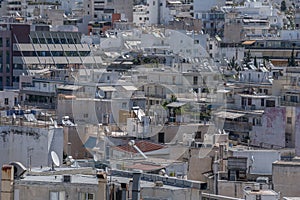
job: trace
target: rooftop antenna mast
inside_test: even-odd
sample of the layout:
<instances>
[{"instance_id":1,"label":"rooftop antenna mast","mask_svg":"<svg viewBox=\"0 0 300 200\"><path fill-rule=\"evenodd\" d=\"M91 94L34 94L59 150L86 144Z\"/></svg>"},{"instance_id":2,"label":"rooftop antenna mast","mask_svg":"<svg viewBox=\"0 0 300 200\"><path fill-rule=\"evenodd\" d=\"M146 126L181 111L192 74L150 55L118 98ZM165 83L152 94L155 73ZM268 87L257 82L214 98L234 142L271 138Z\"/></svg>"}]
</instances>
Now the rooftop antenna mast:
<instances>
[{"instance_id":1,"label":"rooftop antenna mast","mask_svg":"<svg viewBox=\"0 0 300 200\"><path fill-rule=\"evenodd\" d=\"M130 140L128 143L128 144L138 151L146 160L148 157L135 145L135 141L134 140Z\"/></svg>"}]
</instances>

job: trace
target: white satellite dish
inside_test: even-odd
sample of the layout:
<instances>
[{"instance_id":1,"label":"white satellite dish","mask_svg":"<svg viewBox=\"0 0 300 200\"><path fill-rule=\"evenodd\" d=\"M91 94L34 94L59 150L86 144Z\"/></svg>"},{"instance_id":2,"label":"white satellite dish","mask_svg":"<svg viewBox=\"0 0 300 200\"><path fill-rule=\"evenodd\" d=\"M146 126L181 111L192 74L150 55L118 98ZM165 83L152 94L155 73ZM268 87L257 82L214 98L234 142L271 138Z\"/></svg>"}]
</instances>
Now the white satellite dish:
<instances>
[{"instance_id":1,"label":"white satellite dish","mask_svg":"<svg viewBox=\"0 0 300 200\"><path fill-rule=\"evenodd\" d=\"M58 155L55 153L57 152L51 151L52 165L52 169L54 169L54 165L56 165L58 168L60 165L60 161Z\"/></svg>"},{"instance_id":2,"label":"white satellite dish","mask_svg":"<svg viewBox=\"0 0 300 200\"><path fill-rule=\"evenodd\" d=\"M106 96L105 95L104 91L100 90L96 92L97 97L98 97L102 99Z\"/></svg>"},{"instance_id":3,"label":"white satellite dish","mask_svg":"<svg viewBox=\"0 0 300 200\"><path fill-rule=\"evenodd\" d=\"M55 128L58 128L58 125L56 120L55 119L53 123Z\"/></svg>"}]
</instances>

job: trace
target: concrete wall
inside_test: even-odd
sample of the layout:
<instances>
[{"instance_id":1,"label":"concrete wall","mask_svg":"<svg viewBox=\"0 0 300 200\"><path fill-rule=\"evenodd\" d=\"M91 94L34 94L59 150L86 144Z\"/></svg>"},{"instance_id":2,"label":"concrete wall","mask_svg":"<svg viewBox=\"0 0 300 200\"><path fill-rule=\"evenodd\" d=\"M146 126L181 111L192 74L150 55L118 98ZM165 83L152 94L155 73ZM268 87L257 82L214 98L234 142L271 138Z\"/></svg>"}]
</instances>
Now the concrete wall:
<instances>
[{"instance_id":1,"label":"concrete wall","mask_svg":"<svg viewBox=\"0 0 300 200\"><path fill-rule=\"evenodd\" d=\"M30 184L30 187L28 187L29 183L24 183L20 182L15 185L15 193L15 199L21 200L36 199L34 200L50 199L50 192L55 192L64 191L65 193L65 199L75 199L73 200L79 199L78 197L80 192L85 192L97 194L97 190L98 186L97 184L93 184L93 185L87 183L78 185L79 184L59 183L52 183L52 184L48 182L42 183ZM19 193L19 195L16 194L17 193ZM94 199L97 199L97 195L96 198ZM19 198L16 197L18 196Z\"/></svg>"},{"instance_id":2,"label":"concrete wall","mask_svg":"<svg viewBox=\"0 0 300 200\"><path fill-rule=\"evenodd\" d=\"M217 149L209 148L193 148L195 149L191 149L190 153L188 171L188 179L200 181L207 181L207 178L202 174L212 170L212 167L213 157ZM213 188L208 188L211 189Z\"/></svg>"},{"instance_id":3,"label":"concrete wall","mask_svg":"<svg viewBox=\"0 0 300 200\"><path fill-rule=\"evenodd\" d=\"M77 132L81 130L81 128L77 129L77 126L72 126L68 127L64 127L64 153L69 154L67 155L71 156L75 159L81 159L89 157L91 157L91 155L90 153L84 146L85 138L80 137L79 133Z\"/></svg>"},{"instance_id":4,"label":"concrete wall","mask_svg":"<svg viewBox=\"0 0 300 200\"><path fill-rule=\"evenodd\" d=\"M261 119L261 126L253 126L253 128L249 135L250 137L250 141L252 145L261 146L261 145L269 148L284 147L285 147L285 134L286 116L286 112L284 107L275 107L271 108L265 108L264 113Z\"/></svg>"},{"instance_id":5,"label":"concrete wall","mask_svg":"<svg viewBox=\"0 0 300 200\"><path fill-rule=\"evenodd\" d=\"M220 6L224 6L225 4L225 0L205 0L199 1L195 0L193 4L194 10L194 12L204 11L208 11L209 10L213 7L217 5Z\"/></svg>"},{"instance_id":6,"label":"concrete wall","mask_svg":"<svg viewBox=\"0 0 300 200\"><path fill-rule=\"evenodd\" d=\"M160 132L165 133L165 138L164 136L165 143L176 143L183 142L184 136L184 134L192 134L197 132L197 131L201 132L201 138L196 142L203 142L204 138L204 134L205 134L210 130L212 129L210 125L190 124L192 125L170 125L162 127L160 130L154 129L152 130L154 130L156 134L151 137L151 140L155 142L158 142L158 137L157 133Z\"/></svg>"},{"instance_id":7,"label":"concrete wall","mask_svg":"<svg viewBox=\"0 0 300 200\"><path fill-rule=\"evenodd\" d=\"M19 100L19 95L17 91L0 91L0 107L5 107L3 108L7 107L12 108L14 105L15 107L15 100L16 98L16 103L20 102L19 101L18 98ZM5 98L9 99L8 100L7 104L5 104Z\"/></svg>"},{"instance_id":8,"label":"concrete wall","mask_svg":"<svg viewBox=\"0 0 300 200\"><path fill-rule=\"evenodd\" d=\"M55 151L58 155L62 162L63 148L63 132L62 128L51 128L47 129L43 128L39 128L15 126L0 126L0 151L2 156L0 158L0 165L6 164L15 161L21 162L25 167L29 167L30 161L31 159L31 167L50 166L52 162L51 161L51 151Z\"/></svg>"},{"instance_id":9,"label":"concrete wall","mask_svg":"<svg viewBox=\"0 0 300 200\"><path fill-rule=\"evenodd\" d=\"M252 187L254 186L254 182L249 182L235 181L219 180L218 183L218 189L219 195L232 197L239 198L244 198L244 191L243 191L245 187Z\"/></svg>"},{"instance_id":10,"label":"concrete wall","mask_svg":"<svg viewBox=\"0 0 300 200\"><path fill-rule=\"evenodd\" d=\"M63 132L62 128L51 128L47 129L43 128L37 128L22 126L0 126L0 150L1 154L0 159L0 166L15 161L22 163L28 170L30 167L51 166L52 163L51 158L51 151L55 151L60 159L60 163L62 163L63 153Z\"/></svg>"},{"instance_id":11,"label":"concrete wall","mask_svg":"<svg viewBox=\"0 0 300 200\"><path fill-rule=\"evenodd\" d=\"M141 188L141 198L146 198L165 199L179 200L192 199L197 199L201 198L199 196L200 192L196 190L184 188L176 189L170 189L163 187L145 187Z\"/></svg>"},{"instance_id":12,"label":"concrete wall","mask_svg":"<svg viewBox=\"0 0 300 200\"><path fill-rule=\"evenodd\" d=\"M293 120L292 118L292 124L294 121L294 132L293 130L292 134L295 139L295 146L296 156L300 156L300 107L296 107L298 108L295 108L295 115Z\"/></svg>"},{"instance_id":13,"label":"concrete wall","mask_svg":"<svg viewBox=\"0 0 300 200\"><path fill-rule=\"evenodd\" d=\"M284 197L288 197L299 196L299 190L300 170L300 163L298 162L284 162L281 161L273 163L272 170L273 168L273 174L272 178L274 187L274 190L281 193L281 197L286 196Z\"/></svg>"},{"instance_id":14,"label":"concrete wall","mask_svg":"<svg viewBox=\"0 0 300 200\"><path fill-rule=\"evenodd\" d=\"M240 157L246 157L248 158L247 162L247 166L249 170L248 173L252 174L271 175L272 175L272 163L278 160L280 160L280 153L279 151L271 150L245 150L243 151L233 151L233 156Z\"/></svg>"}]
</instances>

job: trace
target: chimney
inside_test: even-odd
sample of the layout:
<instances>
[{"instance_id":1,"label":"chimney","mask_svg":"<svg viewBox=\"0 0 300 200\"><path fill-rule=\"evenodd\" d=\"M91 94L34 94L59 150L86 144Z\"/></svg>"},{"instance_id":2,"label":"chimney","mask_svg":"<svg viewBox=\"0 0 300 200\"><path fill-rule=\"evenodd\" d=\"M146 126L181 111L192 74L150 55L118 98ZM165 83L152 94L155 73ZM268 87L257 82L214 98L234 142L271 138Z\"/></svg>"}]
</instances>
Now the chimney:
<instances>
[{"instance_id":1,"label":"chimney","mask_svg":"<svg viewBox=\"0 0 300 200\"><path fill-rule=\"evenodd\" d=\"M97 171L97 174L96 175L98 179L98 196L97 194L98 198L96 199L101 200L106 200L106 192L107 180L107 176L105 172L103 171Z\"/></svg>"},{"instance_id":2,"label":"chimney","mask_svg":"<svg viewBox=\"0 0 300 200\"><path fill-rule=\"evenodd\" d=\"M134 171L133 172L133 177L132 192L132 200L140 200L140 183L142 171L140 170L136 170Z\"/></svg>"},{"instance_id":3,"label":"chimney","mask_svg":"<svg viewBox=\"0 0 300 200\"><path fill-rule=\"evenodd\" d=\"M14 198L14 191L13 187L14 177L14 167L11 165L3 165L2 168L2 173L1 190L1 197L0 199L5 200L13 200Z\"/></svg>"}]
</instances>

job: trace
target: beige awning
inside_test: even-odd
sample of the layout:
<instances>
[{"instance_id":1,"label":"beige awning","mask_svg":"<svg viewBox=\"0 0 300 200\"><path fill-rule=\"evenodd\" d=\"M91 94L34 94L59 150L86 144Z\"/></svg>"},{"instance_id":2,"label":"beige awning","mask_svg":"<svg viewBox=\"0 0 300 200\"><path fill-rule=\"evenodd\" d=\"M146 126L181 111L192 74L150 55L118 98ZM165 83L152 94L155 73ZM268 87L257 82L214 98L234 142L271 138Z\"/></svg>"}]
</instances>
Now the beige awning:
<instances>
[{"instance_id":1,"label":"beige awning","mask_svg":"<svg viewBox=\"0 0 300 200\"><path fill-rule=\"evenodd\" d=\"M122 86L125 90L130 91L134 91L139 90L134 86Z\"/></svg>"},{"instance_id":2,"label":"beige awning","mask_svg":"<svg viewBox=\"0 0 300 200\"><path fill-rule=\"evenodd\" d=\"M250 41L245 41L241 44L246 45L251 45L255 43L257 41L253 40L248 40Z\"/></svg>"},{"instance_id":3,"label":"beige awning","mask_svg":"<svg viewBox=\"0 0 300 200\"><path fill-rule=\"evenodd\" d=\"M100 90L105 91L116 91L116 89L114 87L110 86L102 86L98 87Z\"/></svg>"},{"instance_id":4,"label":"beige awning","mask_svg":"<svg viewBox=\"0 0 300 200\"><path fill-rule=\"evenodd\" d=\"M239 113L229 112L221 111L217 113L216 112L215 116L220 118L229 119L235 119L246 115L243 113Z\"/></svg>"}]
</instances>

